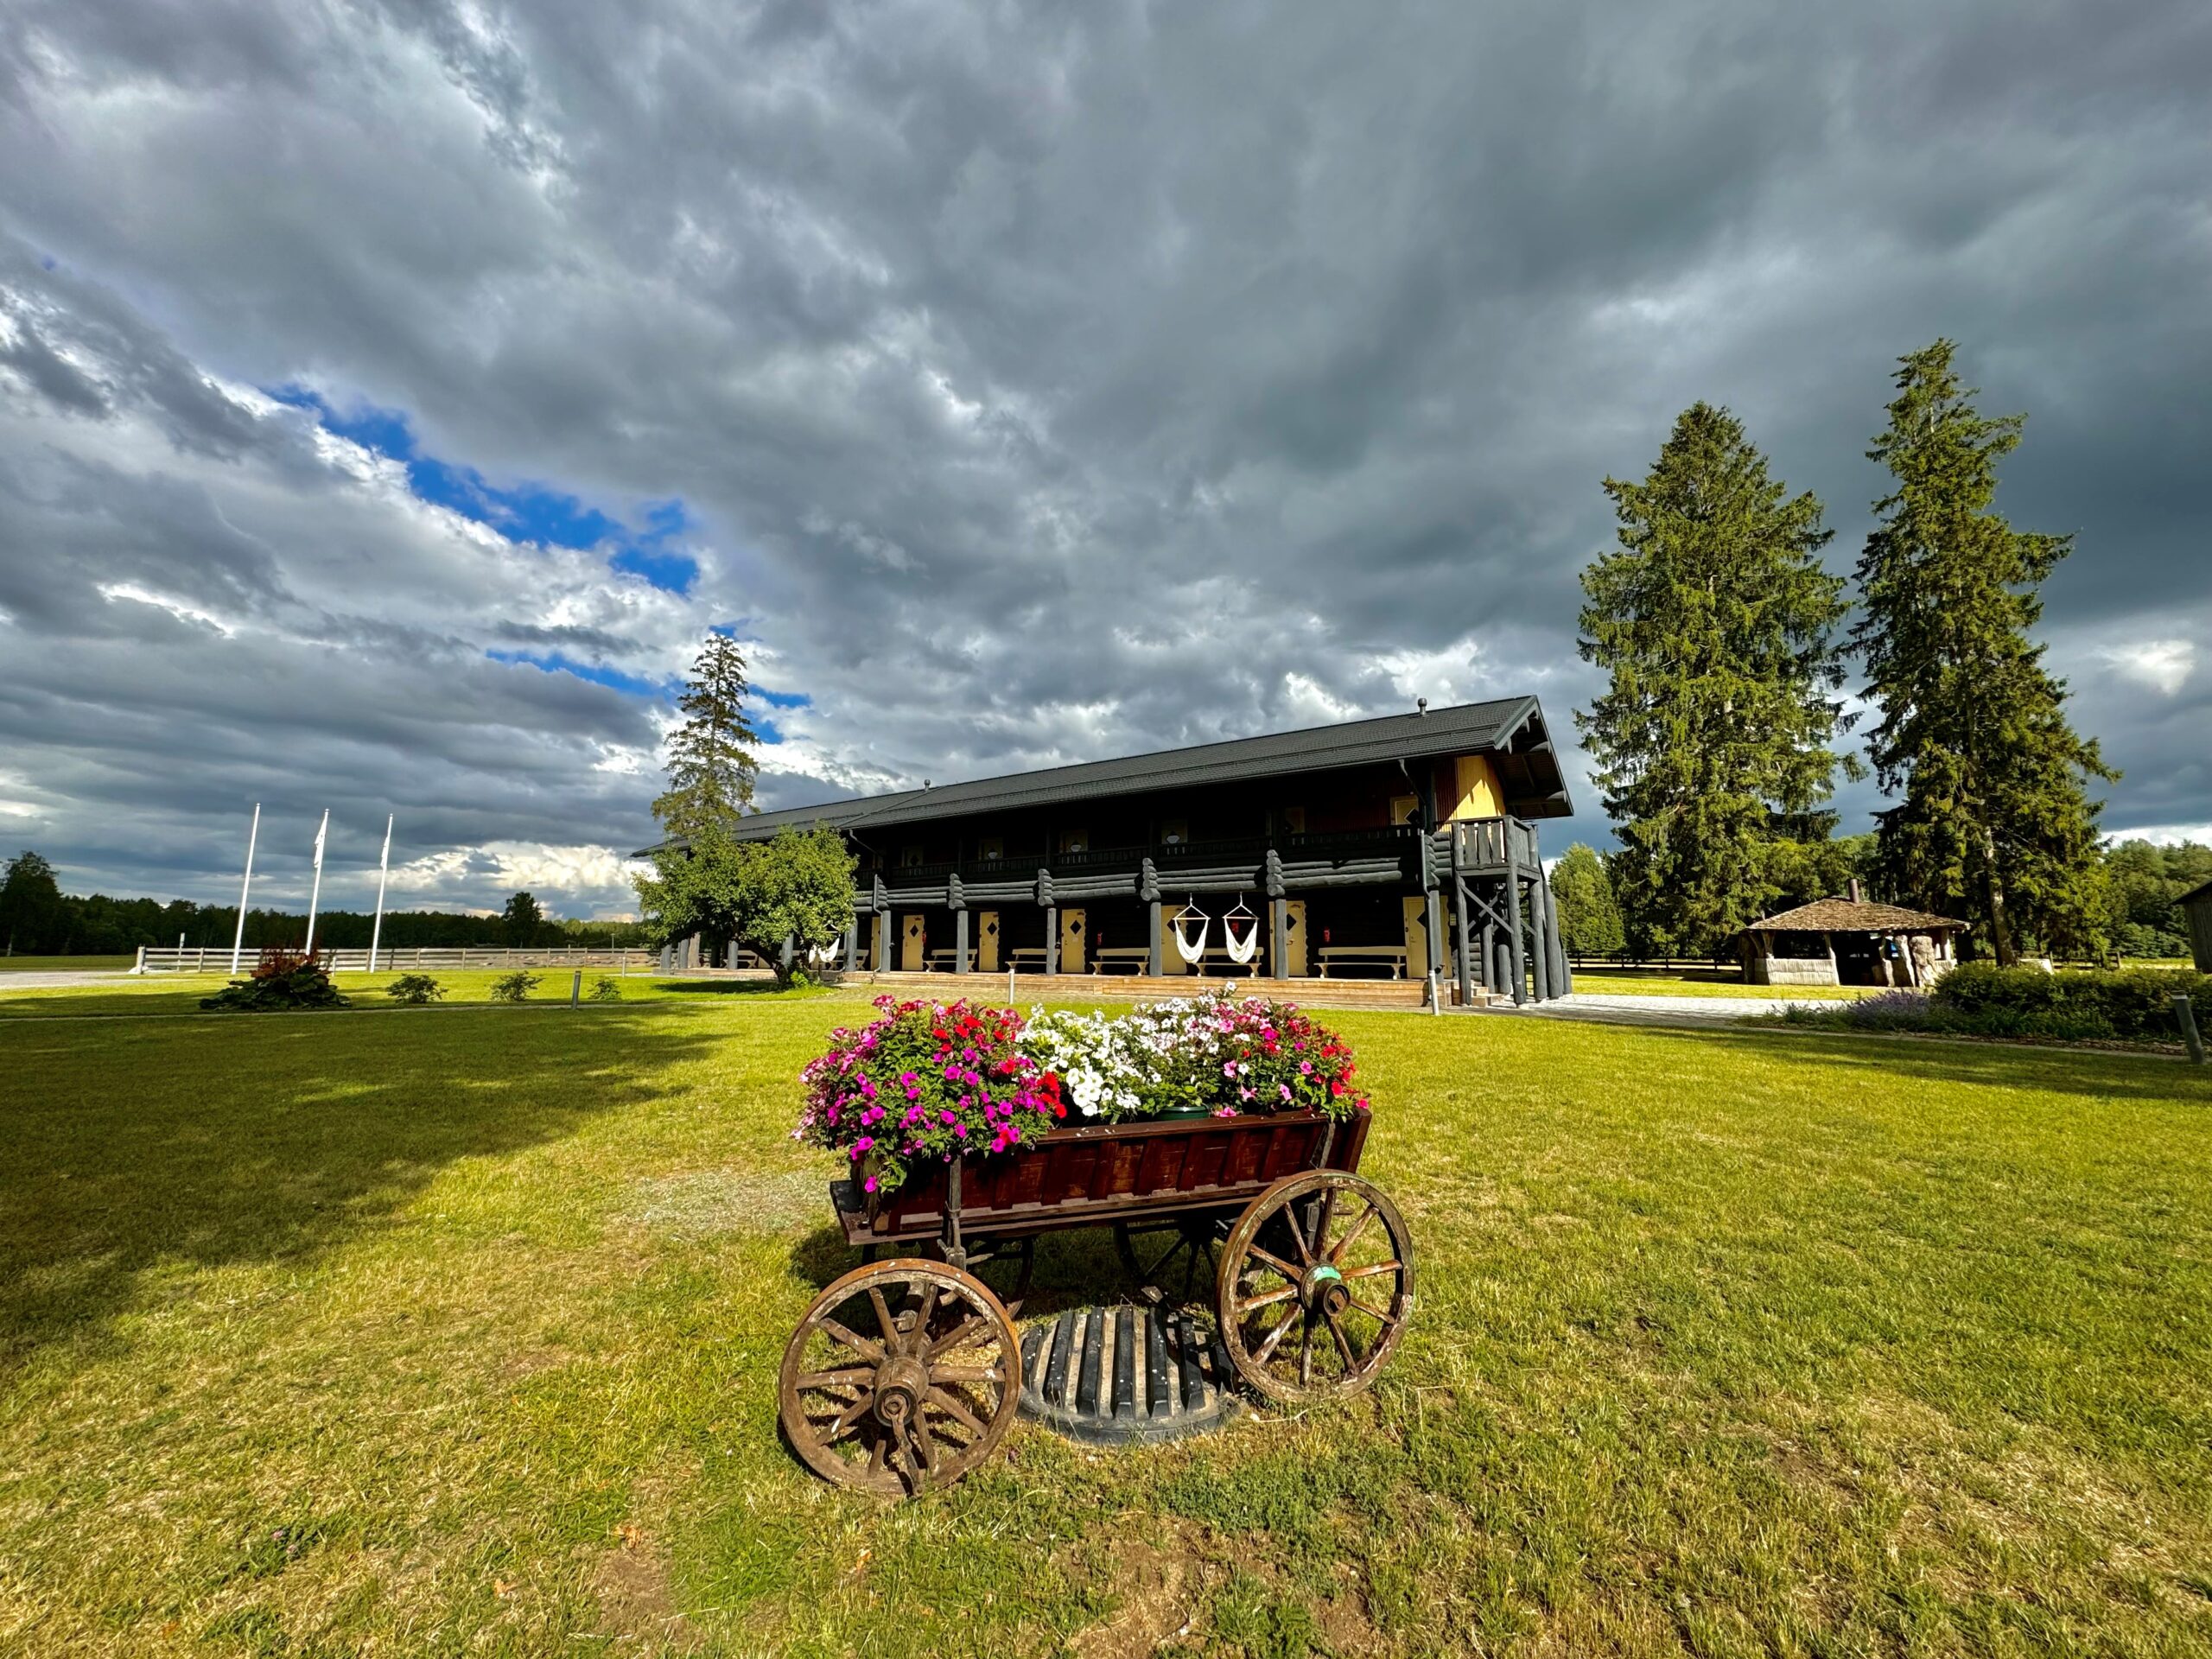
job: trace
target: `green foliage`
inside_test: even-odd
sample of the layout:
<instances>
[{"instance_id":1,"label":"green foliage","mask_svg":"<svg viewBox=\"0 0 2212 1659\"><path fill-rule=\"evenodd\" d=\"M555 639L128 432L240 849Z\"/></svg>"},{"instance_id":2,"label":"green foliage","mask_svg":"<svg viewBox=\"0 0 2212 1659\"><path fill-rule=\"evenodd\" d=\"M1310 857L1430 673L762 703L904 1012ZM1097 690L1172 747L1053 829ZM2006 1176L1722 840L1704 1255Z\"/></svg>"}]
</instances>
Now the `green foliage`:
<instances>
[{"instance_id":1,"label":"green foliage","mask_svg":"<svg viewBox=\"0 0 2212 1659\"><path fill-rule=\"evenodd\" d=\"M265 950L249 978L232 982L221 991L200 1001L200 1007L207 1011L257 1013L319 1010L346 1007L349 1001L337 991L318 955L305 955L281 949Z\"/></svg>"},{"instance_id":2,"label":"green foliage","mask_svg":"<svg viewBox=\"0 0 2212 1659\"><path fill-rule=\"evenodd\" d=\"M2121 956L2183 958L2191 953L2187 925L2177 899L2212 878L2212 848L2192 842L2163 848L2139 839L2113 845L2105 855L2106 930Z\"/></svg>"},{"instance_id":3,"label":"green foliage","mask_svg":"<svg viewBox=\"0 0 2212 1659\"><path fill-rule=\"evenodd\" d=\"M493 1001L512 1003L523 1002L543 982L542 976L525 970L518 970L494 980L488 991Z\"/></svg>"},{"instance_id":4,"label":"green foliage","mask_svg":"<svg viewBox=\"0 0 2212 1659\"><path fill-rule=\"evenodd\" d=\"M387 988L387 994L392 1000L407 1005L420 1006L442 998L445 993L436 979L428 975L410 974L400 976Z\"/></svg>"},{"instance_id":5,"label":"green foliage","mask_svg":"<svg viewBox=\"0 0 2212 1659\"><path fill-rule=\"evenodd\" d=\"M2175 995L2188 995L2198 1009L2212 1010L2212 976L2157 969L2090 970L2053 973L2031 967L2004 967L1990 963L1962 963L1937 982L1930 1000L1936 1005L1999 1027L2010 1020L2025 1033L2053 1028L2052 1034L2156 1038L2179 1041L2180 1029L2171 1002Z\"/></svg>"},{"instance_id":6,"label":"green foliage","mask_svg":"<svg viewBox=\"0 0 2212 1659\"><path fill-rule=\"evenodd\" d=\"M1834 632L1846 613L1841 582L1821 569L1817 554L1828 540L1820 502L1808 493L1790 499L1729 411L1697 403L1681 416L1651 472L1641 483L1606 480L1619 522L1618 544L1583 571L1580 654L1610 673L1610 686L1577 721L1597 766L1595 776L1624 844L1609 871L1630 944L1648 954L1707 953L1767 911L1777 893L1777 816L1808 812L1827 798L1842 760L1830 746L1843 718L1834 693L1842 677Z\"/></svg>"},{"instance_id":7,"label":"green foliage","mask_svg":"<svg viewBox=\"0 0 2212 1659\"><path fill-rule=\"evenodd\" d=\"M707 638L679 705L686 718L668 740L667 788L652 804L652 811L669 837L690 837L728 823L751 806L758 766L748 747L758 740L747 718L743 702L749 689L743 655L734 639L716 632Z\"/></svg>"},{"instance_id":8,"label":"green foliage","mask_svg":"<svg viewBox=\"0 0 2212 1659\"><path fill-rule=\"evenodd\" d=\"M586 1000L596 1002L619 1002L623 999L620 982L615 977L601 975L594 979Z\"/></svg>"},{"instance_id":9,"label":"green foliage","mask_svg":"<svg viewBox=\"0 0 2212 1659\"><path fill-rule=\"evenodd\" d=\"M36 852L26 849L9 861L0 881L0 949L13 954L60 953L72 948L62 926L63 899L51 863Z\"/></svg>"},{"instance_id":10,"label":"green foliage","mask_svg":"<svg viewBox=\"0 0 2212 1659\"><path fill-rule=\"evenodd\" d=\"M526 948L538 942L537 937L545 922L544 912L533 893L526 890L517 892L510 897L503 909L500 922L505 944L512 948Z\"/></svg>"},{"instance_id":11,"label":"green foliage","mask_svg":"<svg viewBox=\"0 0 2212 1659\"><path fill-rule=\"evenodd\" d=\"M782 984L794 983L798 958L809 949L823 949L842 937L852 918L852 883L855 862L837 831L823 825L805 833L789 828L767 842L740 842L719 823L704 823L683 848L653 854L655 875L635 879L641 906L661 938L672 941L696 934L724 939L758 953L773 966ZM795 945L792 968L783 965L782 945L788 937Z\"/></svg>"},{"instance_id":12,"label":"green foliage","mask_svg":"<svg viewBox=\"0 0 2212 1659\"><path fill-rule=\"evenodd\" d=\"M1856 569L1865 608L1851 639L1865 658L1868 696L1880 713L1868 744L1882 787L1904 798L1880 822L1885 887L1902 903L1974 923L1977 943L2009 964L2029 942L2056 951L2097 952L2106 914L2097 860L2097 805L2086 795L2088 779L2116 779L2094 743L2077 737L2064 717L2065 684L2043 667L2043 648L2027 637L2042 613L2038 587L2071 549L2071 537L2017 531L1990 508L1997 486L1997 462L2019 443L2024 416L1981 417L1952 367L1954 342L1943 339L1901 359L1888 425L1869 452L1894 478Z\"/></svg>"},{"instance_id":13,"label":"green foliage","mask_svg":"<svg viewBox=\"0 0 2212 1659\"><path fill-rule=\"evenodd\" d=\"M1602 956L1619 953L1626 945L1622 920L1604 860L1590 847L1578 842L1570 847L1554 866L1550 877L1551 888L1558 906L1560 936L1567 952L1578 956Z\"/></svg>"}]
</instances>

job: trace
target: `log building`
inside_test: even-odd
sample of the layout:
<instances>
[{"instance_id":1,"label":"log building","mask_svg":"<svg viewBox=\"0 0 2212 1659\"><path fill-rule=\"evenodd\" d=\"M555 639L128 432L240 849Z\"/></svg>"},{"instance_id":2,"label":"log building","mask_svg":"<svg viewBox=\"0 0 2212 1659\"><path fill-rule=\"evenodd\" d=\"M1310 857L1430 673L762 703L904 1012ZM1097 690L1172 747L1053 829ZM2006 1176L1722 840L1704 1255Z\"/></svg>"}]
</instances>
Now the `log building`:
<instances>
[{"instance_id":1,"label":"log building","mask_svg":"<svg viewBox=\"0 0 2212 1659\"><path fill-rule=\"evenodd\" d=\"M745 840L825 823L841 831L859 862L844 961L881 972L1106 972L1164 979L1206 972L1243 978L1439 977L1466 1004L1485 992L1522 1001L1565 995L1571 981L1540 855L1537 823L1572 814L1559 760L1536 699L1522 697L1433 709L749 816L735 827Z\"/></svg>"}]
</instances>

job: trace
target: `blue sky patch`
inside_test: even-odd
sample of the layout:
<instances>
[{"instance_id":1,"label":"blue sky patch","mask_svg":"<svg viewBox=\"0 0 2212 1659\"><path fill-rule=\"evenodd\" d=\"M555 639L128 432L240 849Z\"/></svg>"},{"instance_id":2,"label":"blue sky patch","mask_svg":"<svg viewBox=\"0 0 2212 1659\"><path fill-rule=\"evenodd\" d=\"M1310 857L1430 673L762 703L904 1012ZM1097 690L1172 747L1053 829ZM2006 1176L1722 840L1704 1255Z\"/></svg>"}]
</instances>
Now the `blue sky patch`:
<instances>
[{"instance_id":1,"label":"blue sky patch","mask_svg":"<svg viewBox=\"0 0 2212 1659\"><path fill-rule=\"evenodd\" d=\"M268 390L270 396L289 405L313 412L326 429L404 464L412 492L419 498L490 526L513 541L582 550L606 550L610 568L638 576L664 590L688 594L698 575L697 563L674 545L692 524L680 499L647 505L642 529L626 524L569 493L526 480L510 488L493 485L475 469L423 453L404 413L362 403L340 410L311 388L289 385Z\"/></svg>"},{"instance_id":2,"label":"blue sky patch","mask_svg":"<svg viewBox=\"0 0 2212 1659\"><path fill-rule=\"evenodd\" d=\"M550 673L565 673L582 680L639 697L663 700L672 698L678 688L672 684L626 673L602 664L580 663L558 652L541 653L493 649L486 652L487 658L503 664L529 665Z\"/></svg>"},{"instance_id":3,"label":"blue sky patch","mask_svg":"<svg viewBox=\"0 0 2212 1659\"><path fill-rule=\"evenodd\" d=\"M750 688L753 696L762 702L778 709L803 709L812 707L810 696L803 693L791 693L777 691L755 684Z\"/></svg>"}]
</instances>

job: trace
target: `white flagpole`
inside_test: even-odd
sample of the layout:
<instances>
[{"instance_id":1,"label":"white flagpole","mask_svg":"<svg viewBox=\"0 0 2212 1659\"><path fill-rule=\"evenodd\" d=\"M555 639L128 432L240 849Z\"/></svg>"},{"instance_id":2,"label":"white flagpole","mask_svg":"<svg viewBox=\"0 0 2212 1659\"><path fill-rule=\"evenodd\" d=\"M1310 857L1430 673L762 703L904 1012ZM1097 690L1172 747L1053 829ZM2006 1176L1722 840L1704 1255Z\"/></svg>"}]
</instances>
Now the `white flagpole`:
<instances>
[{"instance_id":1,"label":"white flagpole","mask_svg":"<svg viewBox=\"0 0 2212 1659\"><path fill-rule=\"evenodd\" d=\"M378 891L367 971L372 974L376 973L380 940L381 918L385 903L394 815L388 815L387 831L384 842L380 866Z\"/></svg>"},{"instance_id":2,"label":"white flagpole","mask_svg":"<svg viewBox=\"0 0 2212 1659\"><path fill-rule=\"evenodd\" d=\"M238 976L247 913L247 901L257 835L260 804L257 803L253 813L238 910L230 971L232 977Z\"/></svg>"},{"instance_id":3,"label":"white flagpole","mask_svg":"<svg viewBox=\"0 0 2212 1659\"><path fill-rule=\"evenodd\" d=\"M326 808L315 841L314 850L314 870L305 946L305 953L312 957L315 927L327 836L328 809Z\"/></svg>"}]
</instances>

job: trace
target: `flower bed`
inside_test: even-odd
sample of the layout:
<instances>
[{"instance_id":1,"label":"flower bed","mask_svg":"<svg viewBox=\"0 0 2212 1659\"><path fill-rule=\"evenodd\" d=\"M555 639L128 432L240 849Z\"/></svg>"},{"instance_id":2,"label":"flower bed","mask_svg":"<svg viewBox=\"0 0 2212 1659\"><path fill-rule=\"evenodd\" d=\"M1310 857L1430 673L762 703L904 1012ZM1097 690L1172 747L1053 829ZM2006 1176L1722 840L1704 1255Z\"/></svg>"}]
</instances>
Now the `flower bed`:
<instances>
[{"instance_id":1,"label":"flower bed","mask_svg":"<svg viewBox=\"0 0 2212 1659\"><path fill-rule=\"evenodd\" d=\"M1231 987L1217 994L1147 1005L1119 1017L1039 1010L1027 1019L1008 1007L878 998L879 1019L858 1031L839 1027L827 1052L802 1070L806 1095L795 1138L845 1152L870 1193L895 1190L915 1162L1020 1151L1068 1121L1108 1122L1173 1116L1313 1111L1344 1118L1369 1109L1354 1086L1355 1064L1348 1046L1292 1005L1259 997L1233 998Z\"/></svg>"}]
</instances>

